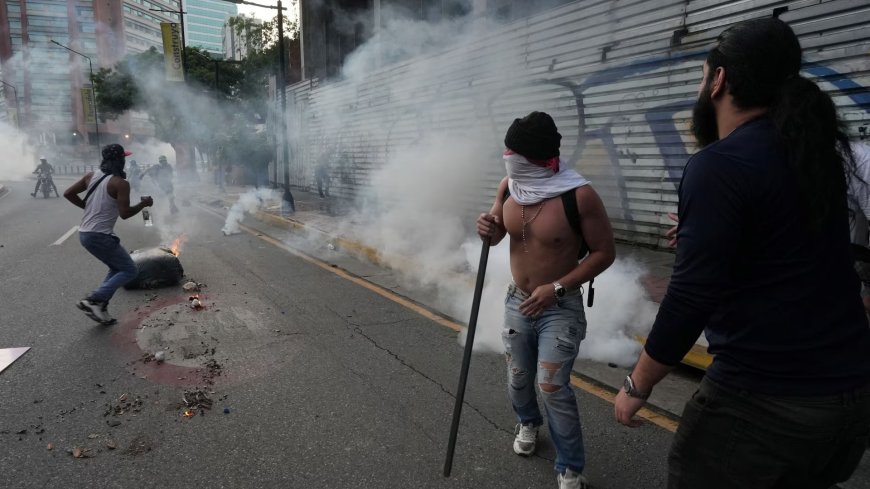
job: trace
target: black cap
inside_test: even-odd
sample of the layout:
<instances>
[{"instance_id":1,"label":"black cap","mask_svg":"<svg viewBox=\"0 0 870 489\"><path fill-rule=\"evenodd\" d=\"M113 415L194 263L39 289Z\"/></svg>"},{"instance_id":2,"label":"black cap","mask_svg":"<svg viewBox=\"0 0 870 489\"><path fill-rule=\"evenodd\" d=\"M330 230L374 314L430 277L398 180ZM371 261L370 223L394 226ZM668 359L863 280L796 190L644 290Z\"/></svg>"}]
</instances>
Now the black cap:
<instances>
[{"instance_id":1,"label":"black cap","mask_svg":"<svg viewBox=\"0 0 870 489\"><path fill-rule=\"evenodd\" d=\"M561 138L554 121L547 113L535 111L521 119L515 119L506 134L504 142L507 148L529 159L536 160L548 160L560 155L559 151Z\"/></svg>"},{"instance_id":2,"label":"black cap","mask_svg":"<svg viewBox=\"0 0 870 489\"><path fill-rule=\"evenodd\" d=\"M132 153L128 151L125 151L123 147L119 144L110 144L103 147L102 152L102 156L103 160L117 160L121 159L126 156L130 156Z\"/></svg>"}]
</instances>

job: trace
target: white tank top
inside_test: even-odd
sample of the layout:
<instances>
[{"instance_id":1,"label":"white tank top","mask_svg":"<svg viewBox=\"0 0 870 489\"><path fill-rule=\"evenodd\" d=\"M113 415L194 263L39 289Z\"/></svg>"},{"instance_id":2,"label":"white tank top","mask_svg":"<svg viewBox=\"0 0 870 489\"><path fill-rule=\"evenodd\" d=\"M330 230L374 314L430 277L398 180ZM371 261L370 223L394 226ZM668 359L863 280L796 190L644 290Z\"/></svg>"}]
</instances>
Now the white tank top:
<instances>
[{"instance_id":1,"label":"white tank top","mask_svg":"<svg viewBox=\"0 0 870 489\"><path fill-rule=\"evenodd\" d=\"M79 230L81 232L96 232L105 234L114 235L113 229L119 215L118 205L116 199L110 196L107 189L107 186L111 176L105 178L99 177L95 174L91 179L87 189L88 191L96 185L98 186L87 199L84 215Z\"/></svg>"}]
</instances>

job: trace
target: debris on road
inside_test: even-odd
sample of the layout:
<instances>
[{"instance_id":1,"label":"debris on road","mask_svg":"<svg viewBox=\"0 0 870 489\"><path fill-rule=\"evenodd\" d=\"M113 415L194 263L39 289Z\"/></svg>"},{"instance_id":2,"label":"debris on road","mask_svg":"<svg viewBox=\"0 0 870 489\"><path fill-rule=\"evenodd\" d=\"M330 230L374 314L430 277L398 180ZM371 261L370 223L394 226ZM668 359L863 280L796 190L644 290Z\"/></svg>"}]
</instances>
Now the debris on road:
<instances>
[{"instance_id":1,"label":"debris on road","mask_svg":"<svg viewBox=\"0 0 870 489\"><path fill-rule=\"evenodd\" d=\"M152 450L152 443L150 439L143 435L138 435L133 439L128 447L124 453L128 455L141 455L148 452Z\"/></svg>"},{"instance_id":2,"label":"debris on road","mask_svg":"<svg viewBox=\"0 0 870 489\"><path fill-rule=\"evenodd\" d=\"M194 281L190 281L185 283L182 287L185 292L199 292L202 285Z\"/></svg>"},{"instance_id":3,"label":"debris on road","mask_svg":"<svg viewBox=\"0 0 870 489\"><path fill-rule=\"evenodd\" d=\"M182 416L189 419L190 418L194 417L196 414L195 410L187 409L182 413Z\"/></svg>"},{"instance_id":4,"label":"debris on road","mask_svg":"<svg viewBox=\"0 0 870 489\"><path fill-rule=\"evenodd\" d=\"M166 356L166 352L161 350L162 351L157 351L154 355L154 357L156 361L161 363L165 361Z\"/></svg>"},{"instance_id":5,"label":"debris on road","mask_svg":"<svg viewBox=\"0 0 870 489\"><path fill-rule=\"evenodd\" d=\"M47 450L52 451L54 447L54 444L52 443L48 443L47 446Z\"/></svg>"},{"instance_id":6,"label":"debris on road","mask_svg":"<svg viewBox=\"0 0 870 489\"><path fill-rule=\"evenodd\" d=\"M70 452L73 457L78 459L82 458L86 458L90 457L90 449L78 447L74 447Z\"/></svg>"},{"instance_id":7,"label":"debris on road","mask_svg":"<svg viewBox=\"0 0 870 489\"><path fill-rule=\"evenodd\" d=\"M204 307L201 301L200 300L199 295L193 295L189 297L190 307L196 310L202 310Z\"/></svg>"},{"instance_id":8,"label":"debris on road","mask_svg":"<svg viewBox=\"0 0 870 489\"><path fill-rule=\"evenodd\" d=\"M121 422L118 420L113 419L111 420L107 420L107 422L108 426L112 427L116 427L121 425Z\"/></svg>"},{"instance_id":9,"label":"debris on road","mask_svg":"<svg viewBox=\"0 0 870 489\"><path fill-rule=\"evenodd\" d=\"M223 411L225 415L230 413L230 408L226 407L225 407Z\"/></svg>"},{"instance_id":10,"label":"debris on road","mask_svg":"<svg viewBox=\"0 0 870 489\"><path fill-rule=\"evenodd\" d=\"M203 381L207 384L211 385L214 384L214 378L220 376L223 370L223 366L217 362L214 358L207 360L204 366L206 370L203 376Z\"/></svg>"},{"instance_id":11,"label":"debris on road","mask_svg":"<svg viewBox=\"0 0 870 489\"><path fill-rule=\"evenodd\" d=\"M114 440L110 438L106 440L106 447L111 450L113 450L117 448L117 446Z\"/></svg>"},{"instance_id":12,"label":"debris on road","mask_svg":"<svg viewBox=\"0 0 870 489\"><path fill-rule=\"evenodd\" d=\"M104 416L120 416L128 412L139 413L143 405L143 399L136 395L131 401L128 394L124 394L111 404L107 404Z\"/></svg>"},{"instance_id":13,"label":"debris on road","mask_svg":"<svg viewBox=\"0 0 870 489\"><path fill-rule=\"evenodd\" d=\"M194 409L206 409L210 410L212 408L213 402L205 391L198 389L191 391L185 391L182 397L182 402L187 408Z\"/></svg>"}]
</instances>

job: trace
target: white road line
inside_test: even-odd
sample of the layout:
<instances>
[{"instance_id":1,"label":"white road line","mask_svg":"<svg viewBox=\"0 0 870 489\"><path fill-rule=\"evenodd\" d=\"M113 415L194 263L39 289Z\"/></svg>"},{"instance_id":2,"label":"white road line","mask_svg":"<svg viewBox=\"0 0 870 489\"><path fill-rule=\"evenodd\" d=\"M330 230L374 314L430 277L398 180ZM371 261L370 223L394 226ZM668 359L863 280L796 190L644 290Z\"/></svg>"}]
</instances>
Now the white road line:
<instances>
[{"instance_id":1,"label":"white road line","mask_svg":"<svg viewBox=\"0 0 870 489\"><path fill-rule=\"evenodd\" d=\"M78 230L78 226L73 226L72 228L51 245L52 246L57 246L63 244L66 239L67 239L74 233Z\"/></svg>"}]
</instances>

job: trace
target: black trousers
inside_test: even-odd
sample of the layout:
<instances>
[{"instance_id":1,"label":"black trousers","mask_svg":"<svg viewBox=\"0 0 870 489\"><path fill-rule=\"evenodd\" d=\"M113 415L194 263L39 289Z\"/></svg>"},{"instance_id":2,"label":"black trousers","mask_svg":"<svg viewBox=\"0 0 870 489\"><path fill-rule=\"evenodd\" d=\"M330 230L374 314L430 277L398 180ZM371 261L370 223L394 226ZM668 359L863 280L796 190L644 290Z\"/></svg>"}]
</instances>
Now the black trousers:
<instances>
[{"instance_id":1,"label":"black trousers","mask_svg":"<svg viewBox=\"0 0 870 489\"><path fill-rule=\"evenodd\" d=\"M864 454L870 434L870 385L854 391L824 397L796 398L761 395L729 388L705 378L692 398L687 403L669 455L669 489L828 489L834 484L848 480Z\"/></svg>"}]
</instances>

